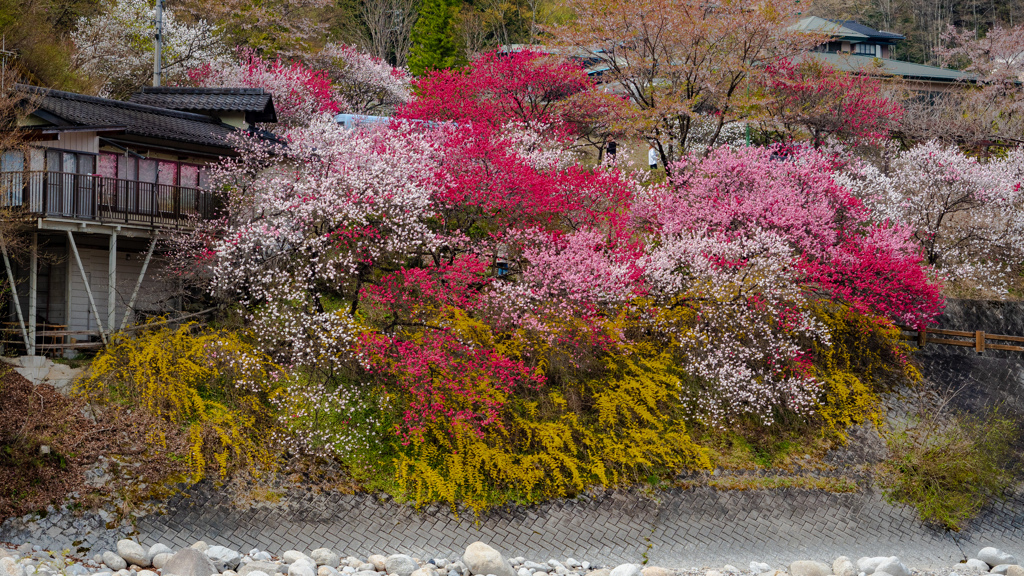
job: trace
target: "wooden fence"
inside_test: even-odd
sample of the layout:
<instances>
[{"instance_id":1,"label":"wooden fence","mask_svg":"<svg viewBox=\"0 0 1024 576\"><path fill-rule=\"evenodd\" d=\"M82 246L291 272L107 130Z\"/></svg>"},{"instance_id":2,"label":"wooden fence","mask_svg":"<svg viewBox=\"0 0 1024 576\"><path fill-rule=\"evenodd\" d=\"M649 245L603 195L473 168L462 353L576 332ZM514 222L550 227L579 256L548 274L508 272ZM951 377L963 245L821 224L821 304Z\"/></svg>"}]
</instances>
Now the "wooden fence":
<instances>
[{"instance_id":1,"label":"wooden fence","mask_svg":"<svg viewBox=\"0 0 1024 576\"><path fill-rule=\"evenodd\" d=\"M36 323L37 349L44 351L51 351L59 355L65 350L74 349L99 349L103 343L91 340L99 337L99 331L77 331L67 330L67 325L61 325L42 323ZM24 351L25 343L20 328L20 324L16 322L0 322L0 343L5 350L12 349Z\"/></svg>"},{"instance_id":2,"label":"wooden fence","mask_svg":"<svg viewBox=\"0 0 1024 576\"><path fill-rule=\"evenodd\" d=\"M977 353L981 354L987 350L996 350L1020 352L1024 352L1024 346L1000 343L1001 342L1024 343L1024 336L1017 336L990 334L980 330L972 332L931 328L923 329L919 331L901 326L903 333L901 339L915 341L920 349L929 343L968 347L973 347ZM936 337L932 335L955 337L951 338Z\"/></svg>"},{"instance_id":3,"label":"wooden fence","mask_svg":"<svg viewBox=\"0 0 1024 576\"><path fill-rule=\"evenodd\" d=\"M104 347L100 330L67 330L67 326L44 323L36 323L36 349L49 354L62 355L65 350L98 350ZM0 352L7 353L10 349L25 352L25 341L22 335L20 322L0 322ZM177 323L207 314L217 309L215 306L201 311L156 321L145 322L125 328L121 333L129 333L139 330Z\"/></svg>"}]
</instances>

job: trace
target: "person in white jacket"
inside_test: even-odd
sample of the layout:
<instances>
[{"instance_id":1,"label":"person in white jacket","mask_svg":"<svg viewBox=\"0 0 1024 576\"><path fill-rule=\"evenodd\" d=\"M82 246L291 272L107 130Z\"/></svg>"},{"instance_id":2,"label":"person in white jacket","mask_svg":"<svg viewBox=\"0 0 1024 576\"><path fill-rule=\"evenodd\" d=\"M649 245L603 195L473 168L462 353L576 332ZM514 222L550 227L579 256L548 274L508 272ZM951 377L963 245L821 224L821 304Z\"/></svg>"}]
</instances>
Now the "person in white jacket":
<instances>
[{"instance_id":1,"label":"person in white jacket","mask_svg":"<svg viewBox=\"0 0 1024 576\"><path fill-rule=\"evenodd\" d=\"M651 171L657 169L659 157L657 152L653 146L649 146L648 157L650 167Z\"/></svg>"}]
</instances>

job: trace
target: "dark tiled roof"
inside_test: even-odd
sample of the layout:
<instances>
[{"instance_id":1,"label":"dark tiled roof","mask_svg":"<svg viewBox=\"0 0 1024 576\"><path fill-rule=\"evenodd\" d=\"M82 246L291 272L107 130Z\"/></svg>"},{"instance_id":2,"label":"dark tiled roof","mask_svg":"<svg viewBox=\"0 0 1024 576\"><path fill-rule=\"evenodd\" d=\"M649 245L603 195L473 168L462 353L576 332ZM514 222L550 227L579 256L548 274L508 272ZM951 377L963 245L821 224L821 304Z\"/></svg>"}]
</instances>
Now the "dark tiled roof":
<instances>
[{"instance_id":1,"label":"dark tiled roof","mask_svg":"<svg viewBox=\"0 0 1024 576\"><path fill-rule=\"evenodd\" d=\"M263 117L275 115L271 95L262 88L198 88L176 87L145 87L130 96L129 101L141 104L185 111L237 111L255 113ZM268 122L273 120L259 119L258 121Z\"/></svg>"},{"instance_id":2,"label":"dark tiled roof","mask_svg":"<svg viewBox=\"0 0 1024 576\"><path fill-rule=\"evenodd\" d=\"M897 40L902 40L906 38L902 35L889 32L884 32L876 30L868 26L862 24L854 20L829 20L844 27L874 39Z\"/></svg>"},{"instance_id":3,"label":"dark tiled roof","mask_svg":"<svg viewBox=\"0 0 1024 576\"><path fill-rule=\"evenodd\" d=\"M204 115L133 103L23 85L18 85L18 90L33 96L37 101L33 103L39 110L56 117L68 125L79 126L124 126L126 134L170 140L187 143L229 148L228 135L235 132L234 128Z\"/></svg>"}]
</instances>

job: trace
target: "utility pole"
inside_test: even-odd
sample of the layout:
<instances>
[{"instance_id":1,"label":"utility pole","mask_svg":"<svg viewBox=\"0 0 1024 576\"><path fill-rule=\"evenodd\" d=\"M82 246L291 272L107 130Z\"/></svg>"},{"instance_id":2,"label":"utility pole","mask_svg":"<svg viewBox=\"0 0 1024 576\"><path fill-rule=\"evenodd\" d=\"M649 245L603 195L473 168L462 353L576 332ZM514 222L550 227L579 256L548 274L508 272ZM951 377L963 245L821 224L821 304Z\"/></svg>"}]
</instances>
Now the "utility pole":
<instances>
[{"instance_id":1,"label":"utility pole","mask_svg":"<svg viewBox=\"0 0 1024 576\"><path fill-rule=\"evenodd\" d=\"M0 75L0 93L5 93L6 89L7 63L9 59L13 59L16 55L15 53L6 49L6 37L4 34L2 42L2 48L0 48L0 61L2 61Z\"/></svg>"},{"instance_id":2,"label":"utility pole","mask_svg":"<svg viewBox=\"0 0 1024 576\"><path fill-rule=\"evenodd\" d=\"M161 87L162 65L161 60L162 38L162 27L163 23L162 18L162 0L156 0L155 23L155 42L153 87Z\"/></svg>"}]
</instances>

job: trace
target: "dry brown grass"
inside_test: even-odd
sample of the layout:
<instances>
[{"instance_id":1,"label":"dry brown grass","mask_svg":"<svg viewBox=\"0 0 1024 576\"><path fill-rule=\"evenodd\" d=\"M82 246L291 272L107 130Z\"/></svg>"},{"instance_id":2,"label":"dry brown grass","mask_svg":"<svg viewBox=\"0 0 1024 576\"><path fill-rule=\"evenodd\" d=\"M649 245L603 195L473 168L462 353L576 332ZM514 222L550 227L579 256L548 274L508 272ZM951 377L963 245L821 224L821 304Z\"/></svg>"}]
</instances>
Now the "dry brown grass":
<instances>
[{"instance_id":1,"label":"dry brown grass","mask_svg":"<svg viewBox=\"0 0 1024 576\"><path fill-rule=\"evenodd\" d=\"M127 410L108 410L99 415L96 422L87 416L86 407L81 401L66 397L49 385L34 385L7 367L0 367L0 505L0 518L42 510L49 505L58 505L72 492L77 492L85 504L97 503L115 493L127 507L122 513L128 513L133 505L161 492L161 486L180 475L184 465L172 456L185 447L187 438L158 419ZM107 470L111 480L102 486L92 487L86 483L85 472L103 454L113 462ZM162 437L164 449L156 450L145 440L155 434ZM48 447L49 453L41 453L41 446Z\"/></svg>"}]
</instances>

